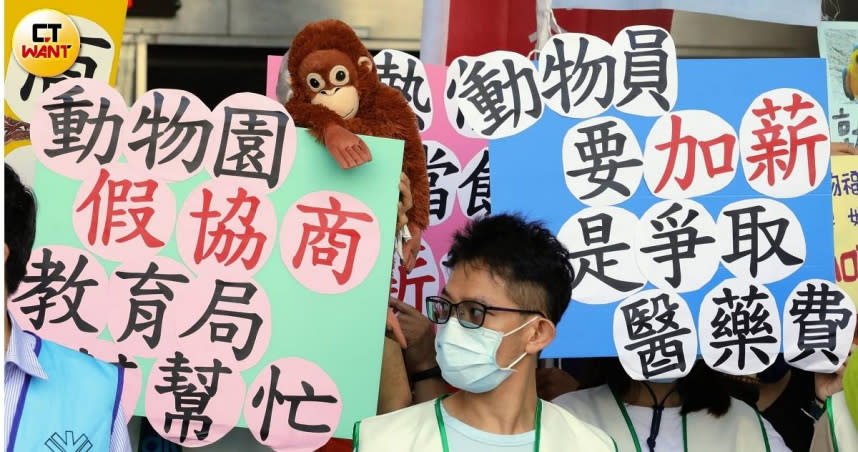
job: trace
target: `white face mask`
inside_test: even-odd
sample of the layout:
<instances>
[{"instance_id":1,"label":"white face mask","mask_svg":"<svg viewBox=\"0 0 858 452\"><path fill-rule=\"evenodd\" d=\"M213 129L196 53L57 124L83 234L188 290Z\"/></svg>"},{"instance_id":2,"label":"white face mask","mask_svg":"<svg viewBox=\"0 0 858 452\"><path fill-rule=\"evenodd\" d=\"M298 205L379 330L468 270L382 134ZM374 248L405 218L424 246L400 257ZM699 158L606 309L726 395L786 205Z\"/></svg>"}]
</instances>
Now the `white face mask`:
<instances>
[{"instance_id":1,"label":"white face mask","mask_svg":"<svg viewBox=\"0 0 858 452\"><path fill-rule=\"evenodd\" d=\"M539 318L535 317L506 334L483 327L472 329L463 327L454 315L448 322L439 327L435 343L438 363L444 379L450 384L462 390L473 393L484 393L495 389L514 371L513 367L521 361L528 353L523 353L504 369L496 363L496 353L504 337L514 334Z\"/></svg>"}]
</instances>

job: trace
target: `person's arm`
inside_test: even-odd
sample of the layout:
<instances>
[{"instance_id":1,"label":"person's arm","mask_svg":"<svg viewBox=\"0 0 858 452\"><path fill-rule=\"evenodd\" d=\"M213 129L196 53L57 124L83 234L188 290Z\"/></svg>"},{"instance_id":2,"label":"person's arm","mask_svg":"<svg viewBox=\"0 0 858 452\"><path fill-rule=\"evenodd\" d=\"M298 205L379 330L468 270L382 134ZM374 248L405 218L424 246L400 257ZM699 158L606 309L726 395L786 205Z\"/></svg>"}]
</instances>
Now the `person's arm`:
<instances>
[{"instance_id":1,"label":"person's arm","mask_svg":"<svg viewBox=\"0 0 858 452\"><path fill-rule=\"evenodd\" d=\"M378 414L385 414L411 405L411 393L400 346L398 342L386 336L384 342L381 377L380 382L378 404L377 410Z\"/></svg>"},{"instance_id":2,"label":"person's arm","mask_svg":"<svg viewBox=\"0 0 858 452\"><path fill-rule=\"evenodd\" d=\"M111 452L132 452L133 450L130 440L127 425L122 408L120 405L115 416L110 439L109 450Z\"/></svg>"},{"instance_id":3,"label":"person's arm","mask_svg":"<svg viewBox=\"0 0 858 452\"><path fill-rule=\"evenodd\" d=\"M408 345L404 354L405 366L412 384L413 396L413 403L417 404L434 399L448 392L447 387L439 372L433 370L438 368L434 343L435 336L434 327L429 319L409 305L391 298L389 305L399 312L399 321Z\"/></svg>"}]
</instances>

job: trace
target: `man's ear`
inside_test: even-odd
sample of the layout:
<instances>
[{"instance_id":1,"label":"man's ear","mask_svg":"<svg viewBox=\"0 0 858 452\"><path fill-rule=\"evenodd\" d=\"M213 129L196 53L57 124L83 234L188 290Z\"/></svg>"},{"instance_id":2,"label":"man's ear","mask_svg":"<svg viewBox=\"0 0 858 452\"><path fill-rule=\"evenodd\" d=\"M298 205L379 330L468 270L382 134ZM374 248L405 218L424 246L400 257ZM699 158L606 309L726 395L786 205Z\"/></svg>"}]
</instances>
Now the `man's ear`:
<instances>
[{"instance_id":1,"label":"man's ear","mask_svg":"<svg viewBox=\"0 0 858 452\"><path fill-rule=\"evenodd\" d=\"M370 71L374 68L374 64L373 60L366 56L360 56L357 61L359 70L365 70Z\"/></svg>"},{"instance_id":2,"label":"man's ear","mask_svg":"<svg viewBox=\"0 0 858 452\"><path fill-rule=\"evenodd\" d=\"M9 257L10 251L8 245L4 243L4 264L8 259L8 255Z\"/></svg>"},{"instance_id":3,"label":"man's ear","mask_svg":"<svg viewBox=\"0 0 858 452\"><path fill-rule=\"evenodd\" d=\"M536 355L548 346L553 340L556 335L556 327L551 321L543 317L539 317L538 320L534 321L534 327L530 330L531 332L527 342L525 351L529 354Z\"/></svg>"}]
</instances>

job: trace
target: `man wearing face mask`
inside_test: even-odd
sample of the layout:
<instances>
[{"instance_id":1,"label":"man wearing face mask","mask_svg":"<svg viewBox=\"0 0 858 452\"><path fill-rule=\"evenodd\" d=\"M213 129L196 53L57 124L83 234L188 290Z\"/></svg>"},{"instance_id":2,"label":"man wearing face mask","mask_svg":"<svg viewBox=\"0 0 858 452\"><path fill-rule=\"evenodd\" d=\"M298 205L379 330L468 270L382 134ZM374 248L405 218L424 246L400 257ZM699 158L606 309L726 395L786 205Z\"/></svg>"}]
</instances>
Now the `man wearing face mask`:
<instances>
[{"instance_id":1,"label":"man wearing face mask","mask_svg":"<svg viewBox=\"0 0 858 452\"><path fill-rule=\"evenodd\" d=\"M555 337L555 328L571 297L572 272L567 251L546 228L511 215L496 215L477 220L455 236L448 264L453 270L441 297L427 297L429 319L440 325L436 338L437 360L445 381L461 390L456 394L420 404L392 413L367 419L354 425L354 451L486 452L491 451L517 452L577 450L592 452L615 451L614 443L605 433L579 420L562 409L537 397L535 372L538 355Z\"/></svg>"}]
</instances>

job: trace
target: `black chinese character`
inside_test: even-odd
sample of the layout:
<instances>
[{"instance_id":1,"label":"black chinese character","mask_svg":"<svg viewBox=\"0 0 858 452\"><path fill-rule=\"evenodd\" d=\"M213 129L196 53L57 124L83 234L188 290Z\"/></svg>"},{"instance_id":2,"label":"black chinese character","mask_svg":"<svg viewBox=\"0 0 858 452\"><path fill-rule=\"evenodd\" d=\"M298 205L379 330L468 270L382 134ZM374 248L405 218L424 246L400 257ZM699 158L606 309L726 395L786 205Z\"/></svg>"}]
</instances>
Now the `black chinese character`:
<instances>
[{"instance_id":1,"label":"black chinese character","mask_svg":"<svg viewBox=\"0 0 858 452\"><path fill-rule=\"evenodd\" d=\"M470 69L469 74L462 83L463 90L458 97L471 103L489 125L481 133L486 136L490 136L512 117L513 127L517 127L523 113L535 118L539 117L542 111L542 101L534 79L532 67L516 72L513 60L506 59L501 63L506 72L502 77L500 68L493 68L481 74L486 65L485 61L476 61ZM533 106L528 110L523 111L522 98L523 91ZM458 60L459 68L463 75L468 69L468 63L463 60ZM464 125L464 120L460 111L456 122L461 129ZM455 84L451 84L448 90L448 98L451 92L455 92Z\"/></svg>"},{"instance_id":2,"label":"black chinese character","mask_svg":"<svg viewBox=\"0 0 858 452\"><path fill-rule=\"evenodd\" d=\"M721 356L715 363L716 367L722 364L732 356L736 350L739 370L745 369L747 349L751 350L763 364L769 365L770 359L766 352L755 345L760 344L774 344L779 340L773 336L773 327L770 321L770 313L760 301L769 299L768 295L759 291L758 286L750 285L748 294L740 297L729 288L723 288L723 296L713 297L713 301L718 307L715 317L710 324L714 328L711 346L716 349L723 349Z\"/></svg>"},{"instance_id":3,"label":"black chinese character","mask_svg":"<svg viewBox=\"0 0 858 452\"><path fill-rule=\"evenodd\" d=\"M408 67L405 73L400 72L400 65L393 63L393 54L389 52L383 52L384 62L376 66L379 80L384 83L400 91L406 99L418 112L426 114L431 113L431 96L427 95L424 100L418 98L422 87L426 80L422 77L414 74L418 60L408 58L407 63ZM420 115L416 115L417 117L419 129L423 130L425 126L424 121Z\"/></svg>"},{"instance_id":4,"label":"black chinese character","mask_svg":"<svg viewBox=\"0 0 858 452\"><path fill-rule=\"evenodd\" d=\"M152 350L160 343L164 311L166 307L165 301L172 301L174 297L174 292L169 286L160 281L166 281L176 283L188 283L189 279L185 275L177 274L158 274L159 266L154 262L150 262L147 270L143 273L116 272L116 276L121 279L135 279L139 280L130 288L130 301L131 307L126 328L120 337L115 341L120 342L125 340L133 333L140 333L151 328L151 334L142 336ZM144 288L150 281L154 283L154 287ZM140 297L154 297L154 299L140 299Z\"/></svg>"},{"instance_id":5,"label":"black chinese character","mask_svg":"<svg viewBox=\"0 0 858 452\"><path fill-rule=\"evenodd\" d=\"M443 220L447 211L450 192L444 186L439 183L442 178L458 173L461 170L449 160L443 161L447 155L447 151L440 147L435 148L434 153L430 154L428 145L424 144L424 150L427 155L427 170L430 188L430 192L429 213L439 221Z\"/></svg>"},{"instance_id":6,"label":"black chinese character","mask_svg":"<svg viewBox=\"0 0 858 452\"><path fill-rule=\"evenodd\" d=\"M289 426L297 431L313 433L325 433L331 431L331 427L323 424L317 425L300 424L296 419L299 407L302 402L327 403L336 403L337 399L330 395L320 396L315 394L315 390L310 383L303 381L301 383L304 395L287 395L280 392L277 388L281 372L278 366L272 364L270 384L267 391L261 385L252 399L252 407L259 408L266 399L265 413L260 430L260 437L264 442L269 436L271 419L275 401L279 406L286 402L290 402L290 408L288 422Z\"/></svg>"},{"instance_id":7,"label":"black chinese character","mask_svg":"<svg viewBox=\"0 0 858 452\"><path fill-rule=\"evenodd\" d=\"M63 274L66 269L66 263L52 260L52 251L47 248L42 248L42 261L31 264L37 274L28 273L23 279L24 283L37 283L31 290L15 298L12 302L18 302L36 295L38 300L38 304L24 307L20 310L27 315L36 313L36 317L29 320L37 331L42 328L46 315L46 311L57 304L52 299L59 297L63 300L67 308L67 314L48 321L52 323L60 323L70 319L81 332L96 333L98 329L81 318L78 312L80 308L87 287L93 287L99 284L93 279L78 280L82 272L89 262L86 256L80 255L74 269L68 277ZM62 286L58 289L51 287L58 283Z\"/></svg>"},{"instance_id":8,"label":"black chinese character","mask_svg":"<svg viewBox=\"0 0 858 452\"><path fill-rule=\"evenodd\" d=\"M470 185L470 195L466 212L469 217L473 217L482 211L486 215L491 215L489 153L484 150L481 155L480 160L473 170L464 180L459 186L460 189Z\"/></svg>"},{"instance_id":9,"label":"black chinese character","mask_svg":"<svg viewBox=\"0 0 858 452\"><path fill-rule=\"evenodd\" d=\"M631 193L629 188L616 181L615 178L619 169L642 166L642 161L638 159L619 160L623 155L625 145L627 137L620 133L611 133L611 128L618 126L616 121L606 121L595 125L578 129L578 132L586 135L586 141L575 145L582 161L592 165L587 168L568 171L566 174L571 177L579 177L583 175L588 175L587 181L599 186L590 193L580 197L581 200L590 199L610 189L614 190L624 196L629 196Z\"/></svg>"},{"instance_id":10,"label":"black chinese character","mask_svg":"<svg viewBox=\"0 0 858 452\"><path fill-rule=\"evenodd\" d=\"M799 324L798 347L802 352L788 362L794 363L813 355L818 350L833 364L837 363L838 359L834 352L837 345L837 331L846 329L852 315L848 309L840 308L841 304L845 298L841 292L823 283L818 285L808 282L805 290L798 291L792 307L789 311L789 315L793 316L792 323Z\"/></svg>"},{"instance_id":11,"label":"black chinese character","mask_svg":"<svg viewBox=\"0 0 858 452\"><path fill-rule=\"evenodd\" d=\"M160 159L157 163L162 164L170 162L183 153L195 136L199 133L200 140L192 160L183 160L182 162L189 173L194 171L201 165L212 127L211 123L205 120L193 121L182 121L182 117L190 103L188 97L182 96L176 112L172 118L165 116L161 114L164 98L162 94L154 91L154 108L143 107L139 118L132 132L136 133L143 126L149 127L149 136L127 144L132 151L137 151L144 147L146 148L145 166L150 170L154 167L159 149L163 150L176 143L172 152ZM168 137L163 141L158 145L162 137ZM161 125L165 125L162 130Z\"/></svg>"},{"instance_id":12,"label":"black chinese character","mask_svg":"<svg viewBox=\"0 0 858 452\"><path fill-rule=\"evenodd\" d=\"M49 112L53 134L56 138L51 142L59 147L44 150L47 156L53 158L72 153L80 153L76 163L82 162L89 156L99 139L102 131L106 123L111 123L109 144L103 154L95 156L98 162L103 165L111 161L116 151L119 132L124 119L118 115L107 115L111 104L107 98L101 98L97 116L91 117L84 107L94 107L93 103L88 100L78 100L73 97L84 93L84 89L80 85L76 85L65 92L51 99L59 102L45 105L44 109ZM84 144L80 138L88 124L94 125L90 139Z\"/></svg>"},{"instance_id":13,"label":"black chinese character","mask_svg":"<svg viewBox=\"0 0 858 452\"><path fill-rule=\"evenodd\" d=\"M614 94L614 68L616 61L614 57L608 55L589 61L584 61L589 45L588 38L581 37L579 41L579 50L575 61L567 60L565 56L565 42L560 39L552 39L558 56L546 55L546 65L542 81L546 83L555 71L559 77L558 82L541 93L547 98L553 98L559 93L561 97L561 108L567 114L571 112L570 95L578 91L587 82L586 86L573 105L578 106L588 99L593 92L600 79L603 70L607 73L603 96L594 98L602 108L607 108L612 103Z\"/></svg>"},{"instance_id":14,"label":"black chinese character","mask_svg":"<svg viewBox=\"0 0 858 452\"><path fill-rule=\"evenodd\" d=\"M839 137L843 138L843 142L849 143L849 139L848 136L851 130L851 127L849 119L850 115L844 111L844 107L840 107L838 113L832 116L832 122L836 122L838 134ZM855 131L858 133L858 130Z\"/></svg>"},{"instance_id":15,"label":"black chinese character","mask_svg":"<svg viewBox=\"0 0 858 452\"><path fill-rule=\"evenodd\" d=\"M679 287L682 278L680 260L696 258L695 248L699 245L715 243L715 238L708 236L698 236L698 229L688 226L701 214L694 209L690 209L681 224L673 215L681 211L682 206L674 201L668 209L656 217L651 223L657 232L651 237L655 240L666 239L664 243L641 248L641 252L648 254L655 253L668 252L653 257L653 261L657 263L672 262L672 274L664 279L674 288Z\"/></svg>"},{"instance_id":16,"label":"black chinese character","mask_svg":"<svg viewBox=\"0 0 858 452\"><path fill-rule=\"evenodd\" d=\"M257 314L238 311L219 307L220 303L228 303L249 306L251 300L258 290L254 284L250 283L227 282L219 279L215 281L214 293L207 309L200 319L189 329L179 336L185 337L199 330L208 322L210 326L210 341L215 342L222 342L232 344L236 334L239 329L235 322L222 322L210 321L211 317L216 315L234 319L242 319L250 322L247 338L241 347L232 346L235 358L240 361L246 359L252 351L256 341L262 321L261 317ZM228 287L243 290L239 296L229 296L223 293Z\"/></svg>"},{"instance_id":17,"label":"black chinese character","mask_svg":"<svg viewBox=\"0 0 858 452\"><path fill-rule=\"evenodd\" d=\"M213 172L216 177L224 175L261 179L266 181L269 188L275 187L279 180L282 155L285 137L285 131L290 117L282 112L225 107L224 128L220 147ZM233 155L226 155L230 136L234 136L240 151ZM266 137L274 137L273 142L266 142ZM239 125L233 128L234 119Z\"/></svg>"},{"instance_id":18,"label":"black chinese character","mask_svg":"<svg viewBox=\"0 0 858 452\"><path fill-rule=\"evenodd\" d=\"M850 170L852 171L842 173L839 178L840 183L842 186L842 191L843 195L858 195L858 171L854 170Z\"/></svg>"},{"instance_id":19,"label":"black chinese character","mask_svg":"<svg viewBox=\"0 0 858 452\"><path fill-rule=\"evenodd\" d=\"M580 268L576 273L573 288L577 287L582 281L585 276L590 275L619 292L627 292L641 288L643 284L616 279L607 274L606 269L617 264L618 260L605 258L607 253L628 250L632 247L626 243L618 243L609 245L613 217L606 214L599 214L592 216L577 219L581 227L585 244L588 248L584 250L570 253L570 259L580 259ZM587 256L593 256L595 266L592 266ZM595 244L604 244L604 246L590 247Z\"/></svg>"},{"instance_id":20,"label":"black chinese character","mask_svg":"<svg viewBox=\"0 0 858 452\"><path fill-rule=\"evenodd\" d=\"M669 294L661 294L651 299L642 299L629 304L621 308L627 331L631 343L623 348L630 351L637 349L643 375L647 379L676 370L685 371L687 365L681 336L689 335L692 331L688 328L681 327L675 319L676 312L679 307L679 303L670 303Z\"/></svg>"},{"instance_id":21,"label":"black chinese character","mask_svg":"<svg viewBox=\"0 0 858 452\"><path fill-rule=\"evenodd\" d=\"M187 438L189 428L192 422L200 423L200 428L193 431L198 440L204 440L208 436L212 421L210 417L203 414L212 398L217 393L220 374L232 374L232 370L224 366L218 359L214 359L212 367L189 367L190 361L180 352L176 351L174 356L166 359L169 366L164 366L157 368L163 372L170 372L163 379L167 385L155 385L155 389L159 394L172 393L174 400L174 412L165 413L164 430L169 433L171 429L173 422L177 420L181 422L180 442L184 442ZM188 375L196 373L201 387L189 382Z\"/></svg>"},{"instance_id":22,"label":"black chinese character","mask_svg":"<svg viewBox=\"0 0 858 452\"><path fill-rule=\"evenodd\" d=\"M635 99L646 90L664 111L668 111L670 107L668 100L662 95L665 91L668 83L667 76L667 64L668 54L662 47L663 43L669 36L666 31L659 29L637 30L626 30L630 41L631 51L624 51L626 62L623 83L625 88L631 92L616 105L620 107Z\"/></svg>"},{"instance_id":23,"label":"black chinese character","mask_svg":"<svg viewBox=\"0 0 858 452\"><path fill-rule=\"evenodd\" d=\"M841 196L842 194L842 190L841 188L839 176L837 174L833 174L831 177L831 182L832 196Z\"/></svg>"},{"instance_id":24,"label":"black chinese character","mask_svg":"<svg viewBox=\"0 0 858 452\"><path fill-rule=\"evenodd\" d=\"M791 266L803 264L803 260L786 252L781 246L787 230L790 225L789 220L780 218L767 222L759 222L759 215L767 210L762 206L757 205L724 212L722 213L732 219L733 253L721 257L725 262L730 263L745 257L750 257L750 273L752 277L756 277L759 263L767 260L776 255L782 264ZM758 235L761 231L769 246L765 253L760 253L760 245ZM747 250L742 248L742 244L748 242ZM748 216L747 223L742 220L744 215Z\"/></svg>"}]
</instances>

